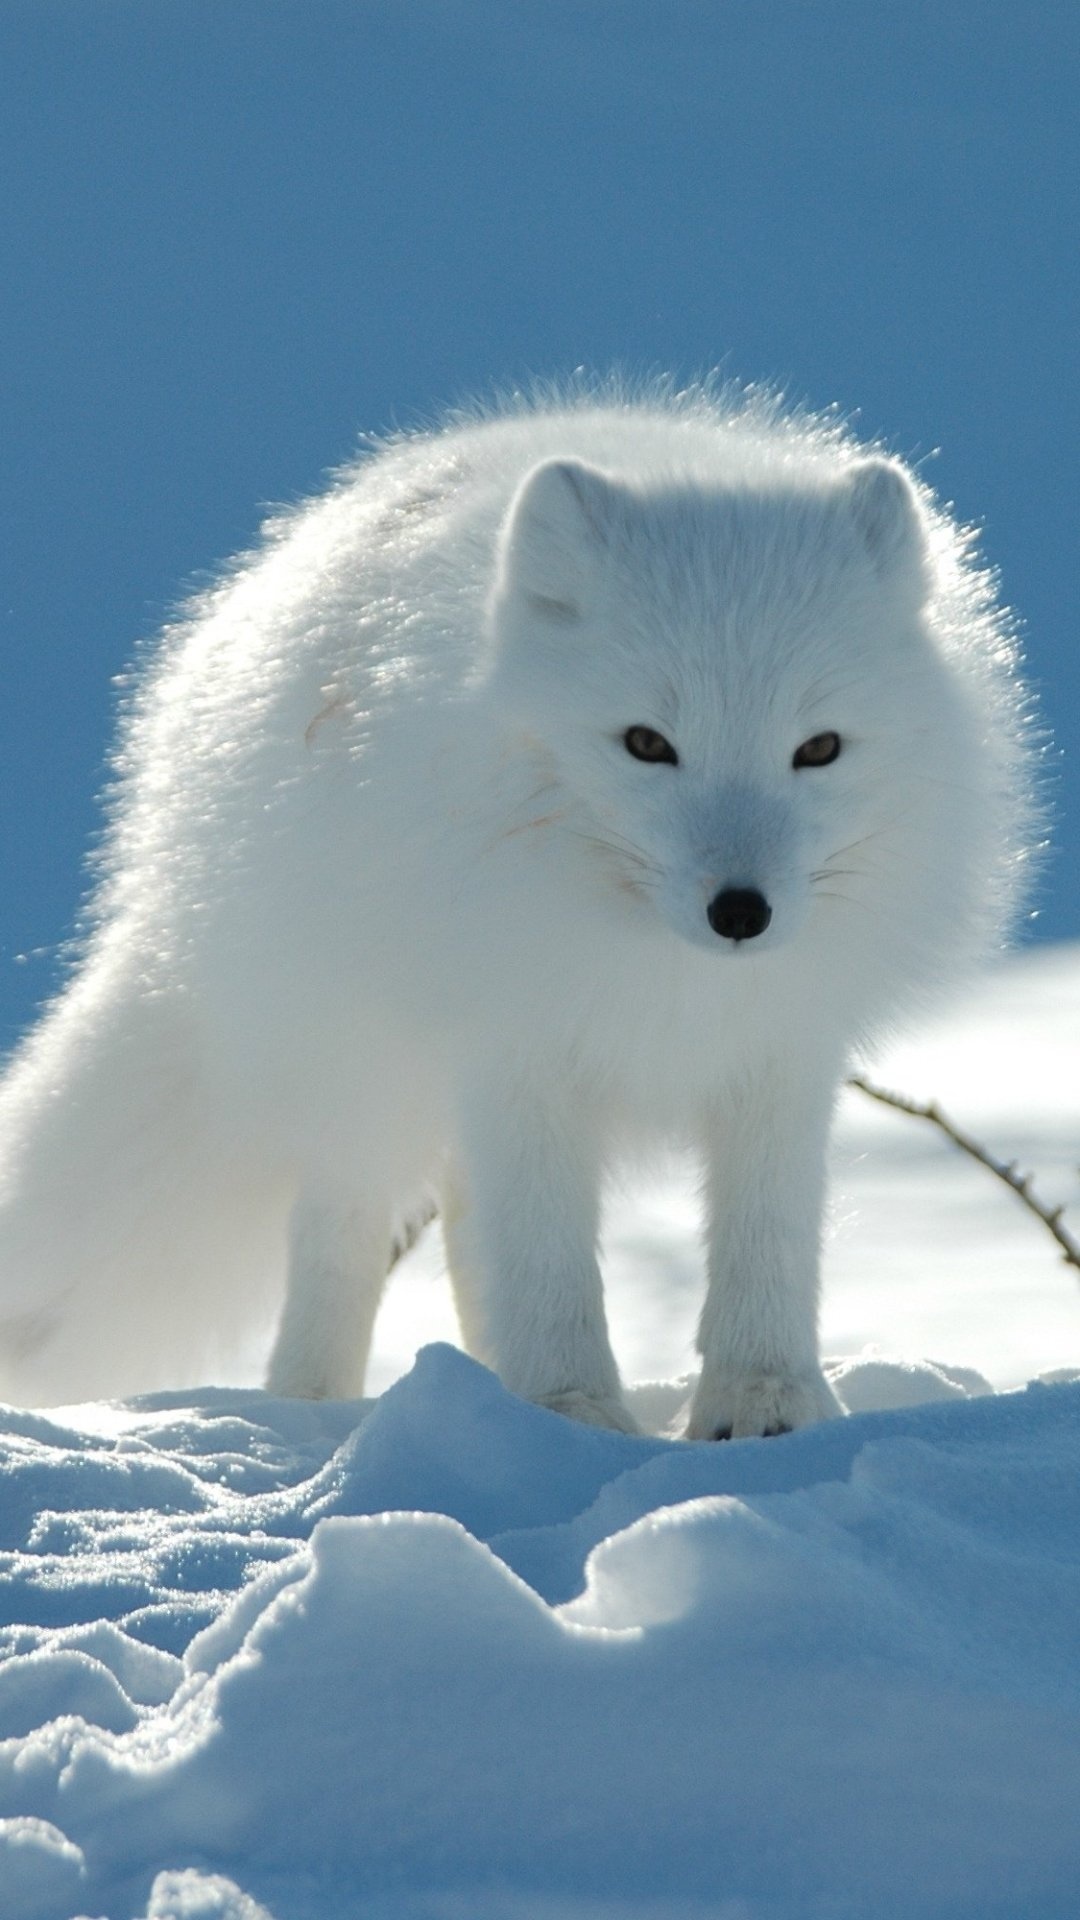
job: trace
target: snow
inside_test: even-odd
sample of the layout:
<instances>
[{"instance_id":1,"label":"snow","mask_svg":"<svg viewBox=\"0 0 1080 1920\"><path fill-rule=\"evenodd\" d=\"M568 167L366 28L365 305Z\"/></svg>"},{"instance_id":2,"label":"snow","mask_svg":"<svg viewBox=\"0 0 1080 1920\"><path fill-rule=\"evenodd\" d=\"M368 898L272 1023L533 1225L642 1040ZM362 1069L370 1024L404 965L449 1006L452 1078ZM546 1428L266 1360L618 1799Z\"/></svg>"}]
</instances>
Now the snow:
<instances>
[{"instance_id":1,"label":"snow","mask_svg":"<svg viewBox=\"0 0 1080 1920\"><path fill-rule=\"evenodd\" d=\"M404 1262L383 1318L372 1401L290 1404L240 1384L108 1405L0 1414L0 1915L9 1920L859 1920L1075 1920L1080 1872L1080 1279L1013 1198L927 1126L849 1097L838 1143L825 1324L831 1376L851 1417L779 1439L693 1446L667 1437L687 1392L698 1269L690 1185L675 1168L612 1195L606 1236L613 1324L646 1438L604 1434L519 1402L454 1346L417 1340L450 1332L435 1233ZM1033 1166L1046 1199L1076 1202L1075 1092L1080 1064L1080 950L1031 952L1001 968L962 1010L878 1067L878 1079L941 1102L995 1151Z\"/></svg>"}]
</instances>

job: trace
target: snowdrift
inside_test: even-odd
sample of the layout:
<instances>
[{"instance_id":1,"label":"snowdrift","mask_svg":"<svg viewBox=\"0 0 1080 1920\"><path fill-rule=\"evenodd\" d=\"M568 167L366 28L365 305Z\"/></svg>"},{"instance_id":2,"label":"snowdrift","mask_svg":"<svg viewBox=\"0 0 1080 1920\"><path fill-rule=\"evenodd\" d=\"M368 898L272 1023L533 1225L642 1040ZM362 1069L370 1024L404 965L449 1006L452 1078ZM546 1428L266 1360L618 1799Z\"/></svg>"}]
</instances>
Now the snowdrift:
<instances>
[{"instance_id":1,"label":"snowdrift","mask_svg":"<svg viewBox=\"0 0 1080 1920\"><path fill-rule=\"evenodd\" d=\"M458 1350L434 1346L378 1402L307 1407L238 1389L2 1420L4 1662L0 1675L0 1910L7 1920L178 1920L563 1919L864 1920L865 1915L1075 1918L1080 1871L1080 1381L994 1396L976 1376L872 1360L835 1369L840 1393L894 1405L777 1440L703 1446L598 1433L518 1401Z\"/></svg>"}]
</instances>

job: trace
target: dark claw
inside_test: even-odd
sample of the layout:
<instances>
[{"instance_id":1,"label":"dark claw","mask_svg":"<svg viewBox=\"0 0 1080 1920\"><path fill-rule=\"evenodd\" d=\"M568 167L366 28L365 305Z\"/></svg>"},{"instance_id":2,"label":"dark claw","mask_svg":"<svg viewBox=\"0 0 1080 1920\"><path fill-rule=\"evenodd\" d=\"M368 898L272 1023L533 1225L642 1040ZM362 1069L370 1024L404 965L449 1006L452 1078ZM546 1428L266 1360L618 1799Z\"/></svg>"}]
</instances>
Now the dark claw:
<instances>
[{"instance_id":1,"label":"dark claw","mask_svg":"<svg viewBox=\"0 0 1080 1920\"><path fill-rule=\"evenodd\" d=\"M762 1437L775 1437L792 1432L794 1430L784 1422L764 1429ZM733 1436L733 1430L730 1425L715 1430L711 1437L713 1441L730 1441Z\"/></svg>"}]
</instances>

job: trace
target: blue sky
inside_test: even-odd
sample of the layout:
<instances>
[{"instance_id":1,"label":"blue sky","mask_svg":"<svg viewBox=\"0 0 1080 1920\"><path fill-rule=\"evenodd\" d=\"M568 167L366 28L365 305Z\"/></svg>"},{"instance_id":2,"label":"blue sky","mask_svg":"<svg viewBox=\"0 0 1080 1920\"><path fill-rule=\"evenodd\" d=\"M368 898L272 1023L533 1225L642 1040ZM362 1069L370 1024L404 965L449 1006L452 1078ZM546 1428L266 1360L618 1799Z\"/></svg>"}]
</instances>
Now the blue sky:
<instances>
[{"instance_id":1,"label":"blue sky","mask_svg":"<svg viewBox=\"0 0 1080 1920\"><path fill-rule=\"evenodd\" d=\"M589 365L695 372L711 366L857 413L861 426L916 460L963 517L978 522L1026 628L1029 662L1059 749L1051 767L1057 848L1039 897L1038 936L1080 935L1080 681L1074 587L1080 464L1080 10L1073 0L893 0L232 0L4 0L0 10L0 488L0 1045L10 1042L52 984L78 905L116 697L111 682L189 584L254 536L264 504L309 493L365 431L412 419L493 383Z\"/></svg>"}]
</instances>

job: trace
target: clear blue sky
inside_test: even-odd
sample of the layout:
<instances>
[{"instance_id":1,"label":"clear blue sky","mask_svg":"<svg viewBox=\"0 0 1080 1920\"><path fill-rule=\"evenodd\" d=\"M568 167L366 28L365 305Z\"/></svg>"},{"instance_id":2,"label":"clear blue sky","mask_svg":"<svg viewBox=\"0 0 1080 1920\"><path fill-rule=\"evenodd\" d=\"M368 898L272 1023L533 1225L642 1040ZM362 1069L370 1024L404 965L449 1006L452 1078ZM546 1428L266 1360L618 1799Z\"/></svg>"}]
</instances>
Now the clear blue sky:
<instances>
[{"instance_id":1,"label":"clear blue sky","mask_svg":"<svg viewBox=\"0 0 1080 1920\"><path fill-rule=\"evenodd\" d=\"M520 0L2 0L0 7L0 486L0 1046L10 1041L52 983L77 907L116 697L110 683L188 584L253 536L264 503L302 496L371 429L414 418L493 382L587 365L695 371L717 364L822 406L835 401L916 460L963 517L977 521L1026 626L1029 660L1060 749L1053 776L1058 850L1041 892L1039 934L1080 935L1080 675L1075 588L1080 502L1080 8L1070 0Z\"/></svg>"}]
</instances>

